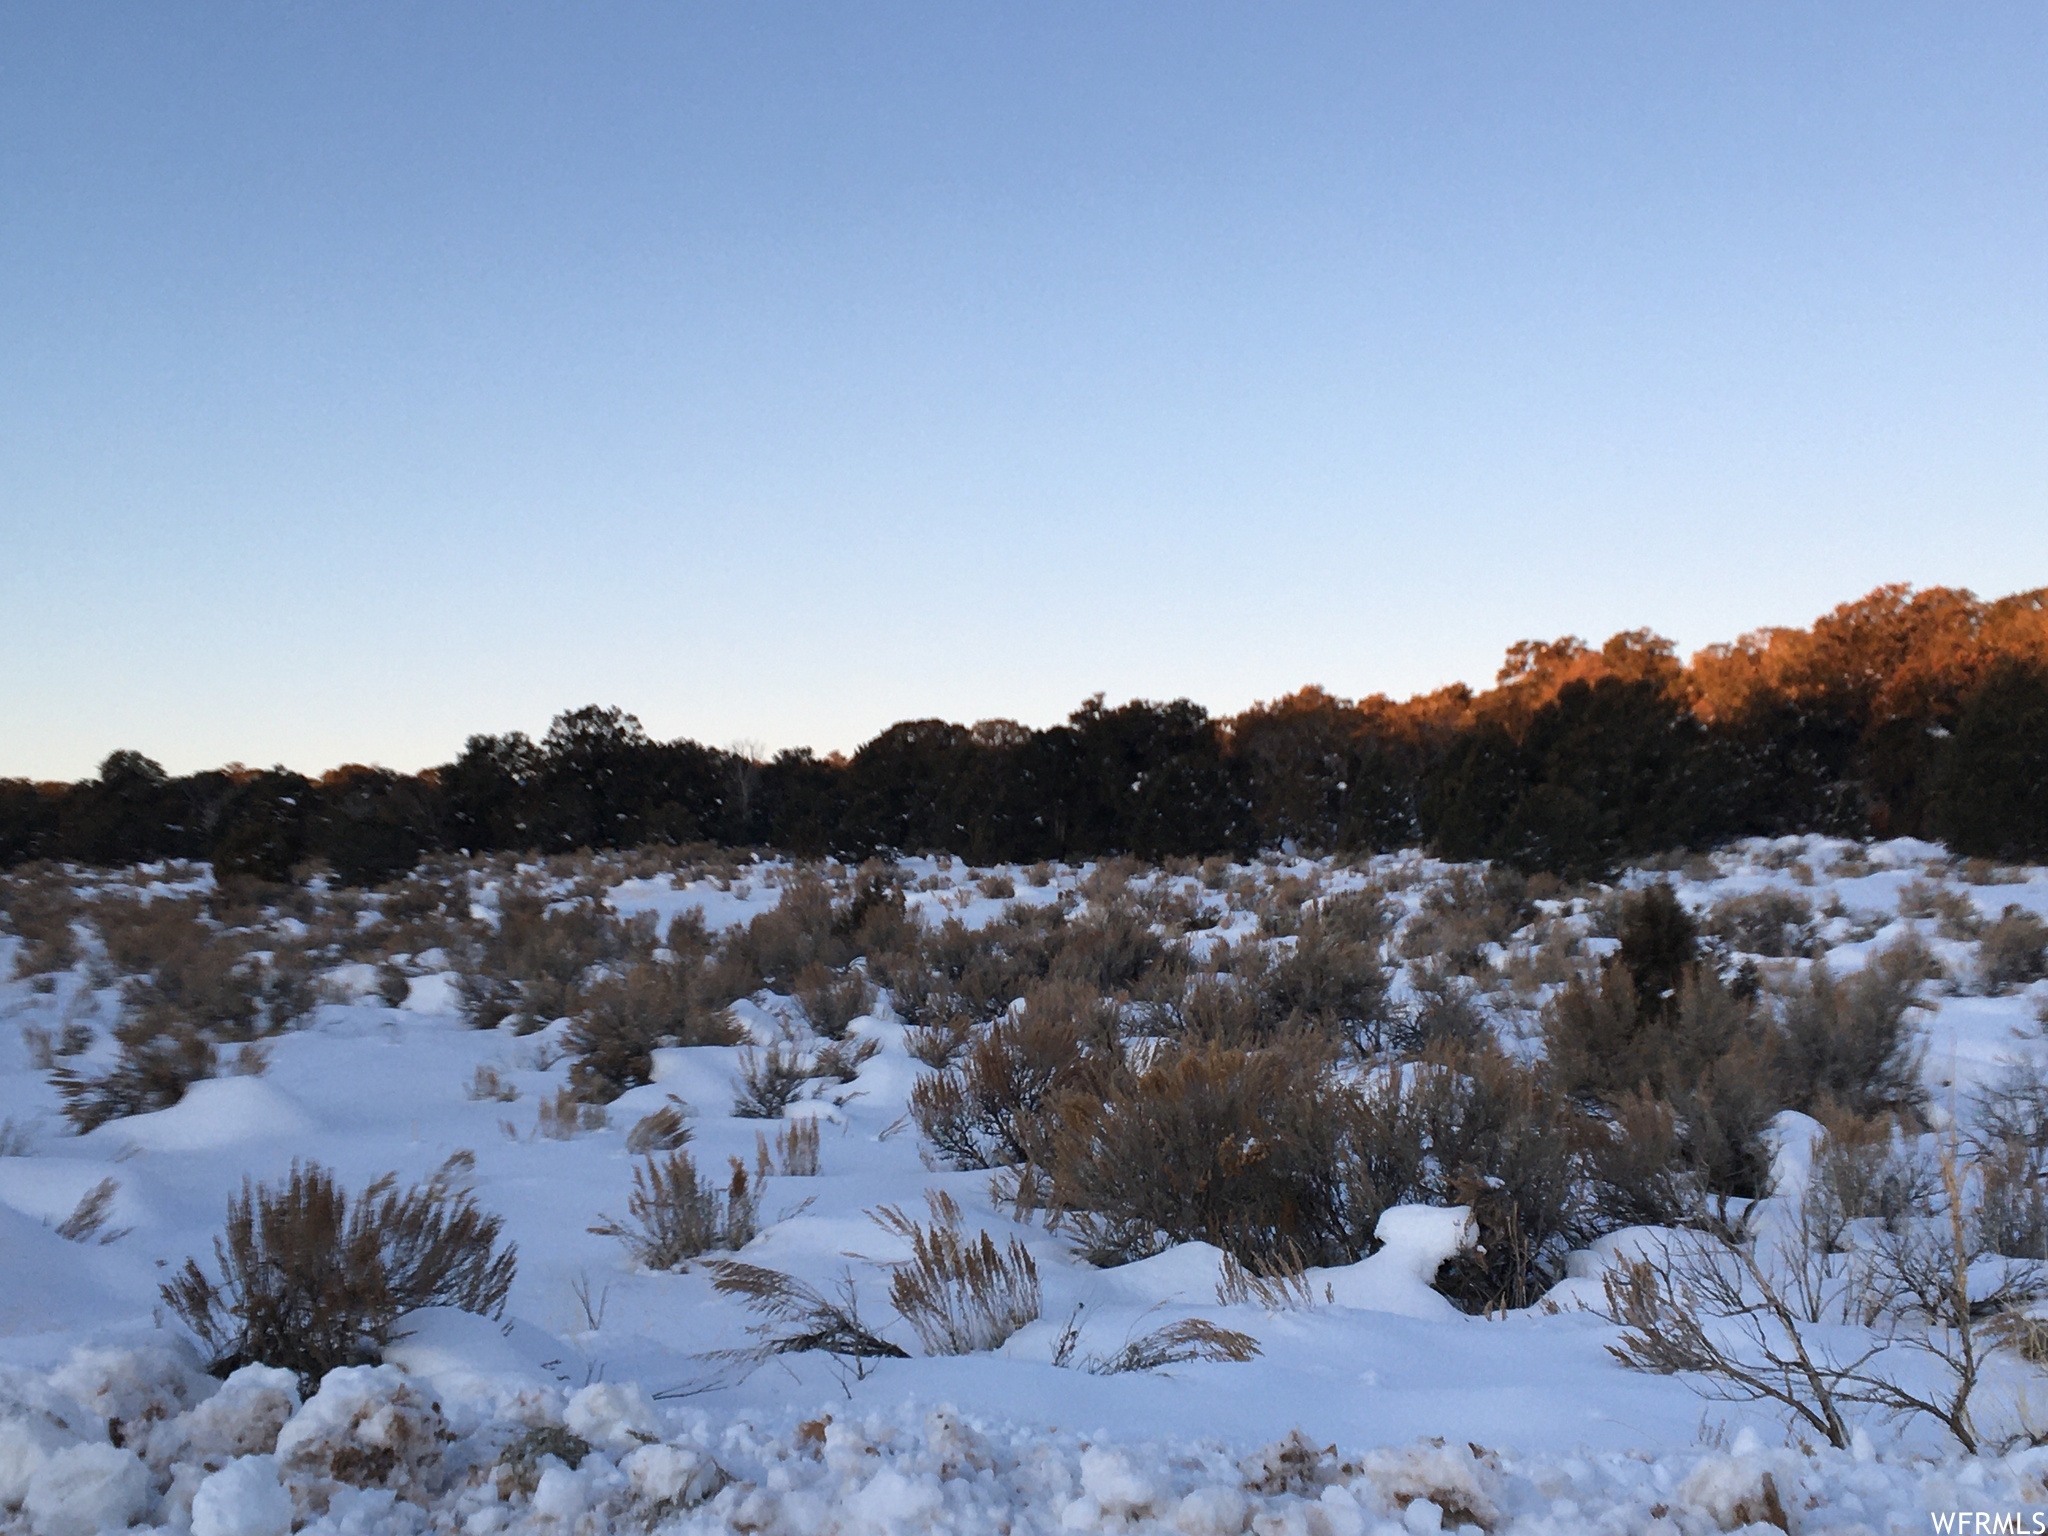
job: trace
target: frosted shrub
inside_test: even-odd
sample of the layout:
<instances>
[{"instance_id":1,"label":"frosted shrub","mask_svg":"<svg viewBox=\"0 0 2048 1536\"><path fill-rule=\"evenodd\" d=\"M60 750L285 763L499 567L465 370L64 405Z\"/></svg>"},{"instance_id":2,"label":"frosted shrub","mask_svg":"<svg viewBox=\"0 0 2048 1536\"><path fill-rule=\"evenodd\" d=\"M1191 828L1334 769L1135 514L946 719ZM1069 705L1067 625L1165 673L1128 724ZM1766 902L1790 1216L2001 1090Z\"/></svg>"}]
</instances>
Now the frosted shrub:
<instances>
[{"instance_id":1,"label":"frosted shrub","mask_svg":"<svg viewBox=\"0 0 2048 1536\"><path fill-rule=\"evenodd\" d=\"M757 1169L763 1179L778 1172L784 1177L817 1177L821 1170L819 1120L813 1116L789 1122L776 1136L772 1150L765 1134L757 1133Z\"/></svg>"}]
</instances>

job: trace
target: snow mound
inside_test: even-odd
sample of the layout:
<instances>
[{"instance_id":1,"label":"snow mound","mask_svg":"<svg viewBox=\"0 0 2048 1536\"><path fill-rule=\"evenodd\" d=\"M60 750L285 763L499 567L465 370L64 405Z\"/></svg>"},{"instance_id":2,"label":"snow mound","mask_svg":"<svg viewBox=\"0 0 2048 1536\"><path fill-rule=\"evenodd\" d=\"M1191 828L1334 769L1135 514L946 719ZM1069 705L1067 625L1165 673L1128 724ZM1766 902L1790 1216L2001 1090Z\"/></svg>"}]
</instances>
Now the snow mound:
<instances>
[{"instance_id":1,"label":"snow mound","mask_svg":"<svg viewBox=\"0 0 2048 1536\"><path fill-rule=\"evenodd\" d=\"M239 1458L267 1455L274 1450L281 1430L301 1405L294 1375L285 1369L252 1365L236 1369L216 1392L180 1416L158 1424L149 1437L147 1455L153 1466L166 1467L181 1462L195 1462L212 1472Z\"/></svg>"},{"instance_id":2,"label":"snow mound","mask_svg":"<svg viewBox=\"0 0 2048 1536\"><path fill-rule=\"evenodd\" d=\"M191 1536L289 1536L295 1512L292 1496L280 1482L274 1456L254 1455L236 1459L200 1483L191 1510Z\"/></svg>"},{"instance_id":3,"label":"snow mound","mask_svg":"<svg viewBox=\"0 0 2048 1536\"><path fill-rule=\"evenodd\" d=\"M455 972L443 971L410 978L406 996L400 1006L404 1011L435 1015L453 1015L460 1011L460 997L457 989L458 977Z\"/></svg>"},{"instance_id":4,"label":"snow mound","mask_svg":"<svg viewBox=\"0 0 2048 1536\"><path fill-rule=\"evenodd\" d=\"M118 1347L82 1347L74 1349L65 1363L51 1376L51 1387L87 1408L105 1422L105 1434L115 1445L145 1443L155 1425L174 1418L214 1395L219 1385L200 1368L200 1360L189 1344Z\"/></svg>"},{"instance_id":5,"label":"snow mound","mask_svg":"<svg viewBox=\"0 0 2048 1536\"><path fill-rule=\"evenodd\" d=\"M600 1449L622 1452L662 1439L662 1425L656 1407L637 1383L596 1383L580 1389L568 1401L563 1414L563 1425L568 1431Z\"/></svg>"},{"instance_id":6,"label":"snow mound","mask_svg":"<svg viewBox=\"0 0 2048 1536\"><path fill-rule=\"evenodd\" d=\"M247 1142L304 1137L317 1128L314 1120L298 1102L259 1078L241 1076L200 1080L191 1085L180 1102L170 1108L115 1121L93 1134L118 1139L152 1152L189 1152L215 1150Z\"/></svg>"},{"instance_id":7,"label":"snow mound","mask_svg":"<svg viewBox=\"0 0 2048 1536\"><path fill-rule=\"evenodd\" d=\"M72 1444L50 1455L29 1480L23 1507L39 1536L93 1536L102 1531L121 1530L141 1519L149 1508L152 1492L147 1468L136 1456L104 1442Z\"/></svg>"},{"instance_id":8,"label":"snow mound","mask_svg":"<svg viewBox=\"0 0 2048 1536\"><path fill-rule=\"evenodd\" d=\"M1318 1272L1317 1281L1328 1286L1337 1305L1431 1320L1455 1320L1463 1316L1448 1299L1431 1288L1439 1267L1454 1256L1470 1250L1477 1241L1477 1227L1468 1207L1393 1206L1381 1214L1374 1231L1381 1247L1367 1258L1347 1267Z\"/></svg>"},{"instance_id":9,"label":"snow mound","mask_svg":"<svg viewBox=\"0 0 2048 1536\"><path fill-rule=\"evenodd\" d=\"M1426 1530L1469 1524L1492 1530L1501 1520L1500 1481L1497 1467L1467 1447L1432 1440L1407 1447L1374 1449L1362 1459L1362 1469L1374 1488L1389 1505L1403 1510L1408 1528ZM1417 1503L1429 1506L1423 1519L1412 1518Z\"/></svg>"}]
</instances>

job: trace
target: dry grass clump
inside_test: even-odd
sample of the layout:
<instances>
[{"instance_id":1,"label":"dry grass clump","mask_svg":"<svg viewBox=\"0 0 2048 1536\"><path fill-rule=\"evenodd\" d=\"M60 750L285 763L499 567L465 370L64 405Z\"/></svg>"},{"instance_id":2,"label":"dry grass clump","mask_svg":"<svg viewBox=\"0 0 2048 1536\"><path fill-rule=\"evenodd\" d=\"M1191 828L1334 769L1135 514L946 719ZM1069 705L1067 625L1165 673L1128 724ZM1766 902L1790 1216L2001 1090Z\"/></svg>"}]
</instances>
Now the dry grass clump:
<instances>
[{"instance_id":1,"label":"dry grass clump","mask_svg":"<svg viewBox=\"0 0 2048 1536\"><path fill-rule=\"evenodd\" d=\"M509 1103L517 1100L519 1093L517 1086L506 1079L496 1066L480 1062L474 1070L465 1095L472 1101L490 1101Z\"/></svg>"},{"instance_id":2,"label":"dry grass clump","mask_svg":"<svg viewBox=\"0 0 2048 1536\"><path fill-rule=\"evenodd\" d=\"M399 1316L422 1307L447 1306L494 1317L501 1314L516 1268L516 1246L497 1247L501 1219L479 1211L467 1195L453 1193L442 1176L399 1194L394 1174L378 1179L352 1199L319 1164L295 1164L282 1187L245 1182L241 1195L229 1201L225 1232L214 1241L218 1283L192 1259L161 1291L164 1300L209 1349L215 1374L257 1363L292 1369L308 1394L331 1368L377 1362ZM442 1172L458 1171L459 1153Z\"/></svg>"},{"instance_id":3,"label":"dry grass clump","mask_svg":"<svg viewBox=\"0 0 2048 1536\"><path fill-rule=\"evenodd\" d=\"M1089 1356L1081 1366L1092 1374L1107 1375L1157 1370L1170 1365L1190 1363L1246 1363L1263 1353L1257 1341L1245 1333L1227 1329L1205 1319L1193 1318L1159 1328L1128 1342L1113 1354L1105 1357Z\"/></svg>"},{"instance_id":4,"label":"dry grass clump","mask_svg":"<svg viewBox=\"0 0 2048 1536\"><path fill-rule=\"evenodd\" d=\"M543 1096L538 1102L535 1135L545 1139L564 1141L571 1140L581 1131L589 1132L605 1128L610 1121L604 1105L583 1101L573 1088L565 1085L551 1096Z\"/></svg>"},{"instance_id":5,"label":"dry grass clump","mask_svg":"<svg viewBox=\"0 0 2048 1536\"><path fill-rule=\"evenodd\" d=\"M1288 1250L1274 1255L1254 1258L1248 1265L1227 1251L1223 1256L1215 1295L1222 1306L1254 1304L1270 1312L1307 1309L1314 1305L1314 1292L1305 1272L1309 1266L1298 1250Z\"/></svg>"},{"instance_id":6,"label":"dry grass clump","mask_svg":"<svg viewBox=\"0 0 2048 1536\"><path fill-rule=\"evenodd\" d=\"M1970 857L1961 863L1958 872L1965 883L1980 887L2024 883L2026 876L2023 870L1982 857Z\"/></svg>"},{"instance_id":7,"label":"dry grass clump","mask_svg":"<svg viewBox=\"0 0 2048 1536\"><path fill-rule=\"evenodd\" d=\"M623 974L603 977L586 988L564 1044L578 1057L571 1069L571 1081L579 1095L593 1102L607 1102L629 1089L652 1081L652 1050L669 1046L728 1045L739 1043L742 1033L725 1007L708 1007L699 990L696 971L685 964L646 959L632 965Z\"/></svg>"},{"instance_id":8,"label":"dry grass clump","mask_svg":"<svg viewBox=\"0 0 2048 1536\"><path fill-rule=\"evenodd\" d=\"M805 1074L815 1080L850 1084L856 1079L862 1067L881 1053L882 1043L879 1038L869 1037L858 1041L848 1040L828 1042L817 1049Z\"/></svg>"},{"instance_id":9,"label":"dry grass clump","mask_svg":"<svg viewBox=\"0 0 2048 1536\"><path fill-rule=\"evenodd\" d=\"M820 1125L817 1117L807 1117L790 1122L778 1132L772 1147L764 1133L757 1133L756 1170L762 1179L777 1174L786 1177L817 1177L821 1171L821 1140Z\"/></svg>"},{"instance_id":10,"label":"dry grass clump","mask_svg":"<svg viewBox=\"0 0 2048 1536\"><path fill-rule=\"evenodd\" d=\"M688 1152L676 1150L665 1159L650 1157L636 1168L625 1222L605 1216L589 1231L621 1240L637 1262L652 1270L685 1269L688 1260L715 1249L738 1250L757 1234L759 1192L739 1158L730 1159L730 1177L724 1191L701 1178Z\"/></svg>"},{"instance_id":11,"label":"dry grass clump","mask_svg":"<svg viewBox=\"0 0 2048 1536\"><path fill-rule=\"evenodd\" d=\"M132 1229L108 1229L106 1224L110 1216L112 1203L119 1189L119 1183L109 1176L101 1180L82 1196L72 1211L55 1229L57 1236L70 1241L82 1243L94 1240L104 1246L117 1241Z\"/></svg>"},{"instance_id":12,"label":"dry grass clump","mask_svg":"<svg viewBox=\"0 0 2048 1536\"><path fill-rule=\"evenodd\" d=\"M856 1288L850 1276L842 1275L835 1300L787 1274L735 1261L713 1261L709 1266L715 1291L739 1300L765 1320L749 1329L758 1342L745 1350L723 1352L723 1357L752 1367L777 1354L819 1351L832 1355L858 1376L864 1376L872 1360L910 1358L905 1350L873 1332L860 1320Z\"/></svg>"},{"instance_id":13,"label":"dry grass clump","mask_svg":"<svg viewBox=\"0 0 2048 1536\"><path fill-rule=\"evenodd\" d=\"M674 1095L669 1095L669 1102L639 1119L628 1131L625 1146L630 1155L647 1156L657 1152L676 1151L691 1139L693 1129L688 1122L688 1106Z\"/></svg>"},{"instance_id":14,"label":"dry grass clump","mask_svg":"<svg viewBox=\"0 0 2048 1536\"><path fill-rule=\"evenodd\" d=\"M1812 903L1802 896L1773 887L1751 893L1724 897L1709 910L1703 925L1705 931L1723 940L1731 950L1767 958L1807 957L1813 953L1816 941Z\"/></svg>"},{"instance_id":15,"label":"dry grass clump","mask_svg":"<svg viewBox=\"0 0 2048 1536\"><path fill-rule=\"evenodd\" d=\"M2027 985L2048 975L2048 927L2037 914L2016 905L2007 905L2000 918L1983 930L1978 953L1979 980L1987 993L1996 994Z\"/></svg>"},{"instance_id":16,"label":"dry grass clump","mask_svg":"<svg viewBox=\"0 0 2048 1536\"><path fill-rule=\"evenodd\" d=\"M1015 1237L1001 1250L985 1229L972 1240L965 1237L959 1205L943 1191L927 1191L930 1224L921 1224L897 1207L885 1206L870 1214L882 1228L910 1243L911 1258L891 1266L890 1300L917 1334L927 1355L964 1355L996 1348L1019 1329L1040 1317L1040 1283L1035 1261Z\"/></svg>"}]
</instances>

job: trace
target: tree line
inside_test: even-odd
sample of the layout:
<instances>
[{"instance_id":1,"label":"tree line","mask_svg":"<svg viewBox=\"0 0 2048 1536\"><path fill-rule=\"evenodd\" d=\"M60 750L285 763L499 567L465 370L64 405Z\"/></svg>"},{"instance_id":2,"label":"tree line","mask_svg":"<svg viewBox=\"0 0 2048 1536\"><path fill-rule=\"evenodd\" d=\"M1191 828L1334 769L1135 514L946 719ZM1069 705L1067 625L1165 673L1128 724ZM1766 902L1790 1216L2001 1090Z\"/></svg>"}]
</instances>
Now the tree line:
<instances>
[{"instance_id":1,"label":"tree line","mask_svg":"<svg viewBox=\"0 0 2048 1536\"><path fill-rule=\"evenodd\" d=\"M2048 588L1987 602L1959 589L1884 586L1801 629L1767 629L1679 660L1671 643L1646 630L1618 634L1596 648L1574 637L1512 646L1492 689L1455 686L1406 700L1338 698L1315 686L1227 718L1186 700L1106 705L1099 695L1046 730L1006 721L896 723L849 756L794 749L766 758L686 740L656 741L625 711L591 706L561 714L538 742L522 733L471 736L455 761L411 775L352 763L320 776L231 766L175 777L137 751L114 751L94 777L69 784L0 779L0 866L45 858L108 865L173 858L211 859L219 869L280 881L318 859L349 883L380 884L434 851L566 850L662 843L768 847L814 857L945 851L981 865L1128 854L1147 859L1245 853L1284 843L1325 851L1381 851L1421 845L1449 858L1490 858L1575 879L1599 875L1630 859L1747 836L1808 832L1942 837L1960 854L2048 859Z\"/></svg>"}]
</instances>

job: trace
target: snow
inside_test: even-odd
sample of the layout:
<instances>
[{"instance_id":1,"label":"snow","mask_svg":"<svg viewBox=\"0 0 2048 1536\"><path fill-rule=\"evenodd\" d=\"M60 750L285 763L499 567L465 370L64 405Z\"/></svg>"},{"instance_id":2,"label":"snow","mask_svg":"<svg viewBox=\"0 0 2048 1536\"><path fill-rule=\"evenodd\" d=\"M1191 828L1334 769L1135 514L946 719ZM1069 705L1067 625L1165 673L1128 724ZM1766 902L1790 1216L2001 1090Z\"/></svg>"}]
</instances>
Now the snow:
<instances>
[{"instance_id":1,"label":"snow","mask_svg":"<svg viewBox=\"0 0 2048 1536\"><path fill-rule=\"evenodd\" d=\"M109 1444L80 1442L53 1452L30 1476L22 1506L34 1528L45 1536L95 1536L98 1532L123 1529L139 1520L148 1508L151 1493L147 1468L138 1458Z\"/></svg>"},{"instance_id":2,"label":"snow","mask_svg":"<svg viewBox=\"0 0 2048 1536\"><path fill-rule=\"evenodd\" d=\"M150 1152L192 1152L219 1150L254 1141L300 1140L315 1129L315 1120L299 1102L260 1077L225 1077L195 1082L178 1104L163 1110L127 1117L102 1127L93 1134Z\"/></svg>"},{"instance_id":3,"label":"snow","mask_svg":"<svg viewBox=\"0 0 2048 1536\"><path fill-rule=\"evenodd\" d=\"M1804 1446L1762 1407L1705 1402L1685 1380L1624 1371L1607 1352L1616 1329L1591 1311L1606 1266L1663 1240L1647 1228L1611 1234L1577 1257L1546 1307L1481 1318L1457 1311L1429 1282L1473 1238L1469 1212L1397 1206L1380 1217L1377 1250L1354 1264L1310 1271L1310 1303L1283 1310L1218 1302L1221 1254L1193 1242L1113 1270L1087 1267L1064 1235L996 1205L986 1175L929 1167L904 1108L921 1068L884 1005L852 1031L882 1046L853 1083L791 1107L821 1123L820 1176L767 1179L760 1234L741 1256L825 1288L850 1275L869 1323L916 1354L916 1336L888 1310L886 1262L901 1251L864 1213L942 1188L960 1204L966 1227L1024 1243L1043 1277L1044 1314L990 1354L881 1362L858 1378L819 1355L792 1355L745 1375L706 1357L747 1345L752 1315L715 1291L704 1268L649 1274L589 1227L624 1210L635 1160L623 1148L633 1121L678 1097L689 1106L697 1167L717 1175L782 1127L730 1115L743 1052L731 1046L657 1050L652 1083L609 1105L609 1124L557 1141L534 1135L537 1101L567 1081L560 1031L466 1030L445 959L412 978L402 1009L377 1002L375 965L330 969L331 1000L269 1046L266 1074L201 1081L175 1107L70 1136L22 1034L78 1010L104 1035L119 1001L77 972L48 993L0 981L0 1119L34 1127L31 1156L0 1156L0 1531L91 1532L139 1522L196 1536L312 1531L604 1532L1177 1532L1184 1536L1379 1536L1435 1530L1704 1533L1769 1519L1773 1494L1795 1531L1924 1529L1928 1510L2032 1508L2045 1497L2041 1453L1960 1458L1931 1430L1872 1421L1854 1453ZM229 1195L316 1158L354 1188L385 1172L421 1180L459 1149L474 1153L474 1196L520 1246L519 1276L502 1322L440 1309L407 1317L380 1365L333 1371L304 1402L290 1374L256 1366L216 1383L156 1292L188 1254L208 1263ZM1859 928L1830 942L1825 962L1844 975L1903 931L1898 893L1946 857L1935 845L1799 839L1725 849L1712 879L1673 877L1690 907L1765 887L1796 891L1819 911L1835 895ZM2037 1054L2042 985L1998 998L1934 986L1922 995L1927 1077L1939 1104L1961 1103L2010 1056ZM1070 1321L1082 1359L1190 1317L1253 1335L1260 1358L1109 1377L1053 1364ZM782 873L764 862L728 882L663 876L615 885L619 912L700 913L716 932L773 907ZM911 905L930 922L988 923L1007 903L978 890L979 871L913 860ZM1315 873L1330 892L1402 866L1418 876L1397 898L1409 912L1444 867L1408 856L1359 871L1297 859L1236 872L1263 882ZM64 1241L53 1229L105 1178L116 1181L106 1243ZM2048 874L1965 891L1988 918L2012 903L2048 913ZM510 1449L540 1431L589 1445L576 1464L548 1452L525 1483L506 1475ZM1801 1185L1814 1123L1785 1116L1775 1145L1780 1182ZM1076 900L1087 870L1059 870L1045 887L1010 869L1018 901ZM779 1037L787 1001L765 996L741 1011L762 1044ZM513 1103L468 1098L473 1073L488 1064L519 1092ZM1973 945L1937 938L1931 919L1916 927L1965 983ZM1249 912L1194 939L1255 930Z\"/></svg>"},{"instance_id":4,"label":"snow","mask_svg":"<svg viewBox=\"0 0 2048 1536\"><path fill-rule=\"evenodd\" d=\"M1451 1323L1463 1317L1444 1295L1430 1288L1442 1264L1475 1245L1478 1233L1468 1208L1395 1206L1380 1214L1374 1232L1382 1247L1350 1267L1312 1271L1311 1282L1318 1289L1325 1287L1338 1305L1362 1310Z\"/></svg>"},{"instance_id":5,"label":"snow","mask_svg":"<svg viewBox=\"0 0 2048 1536\"><path fill-rule=\"evenodd\" d=\"M191 1510L191 1536L289 1536L295 1511L291 1494L281 1485L276 1459L268 1454L239 1457L205 1478L196 1491Z\"/></svg>"}]
</instances>

